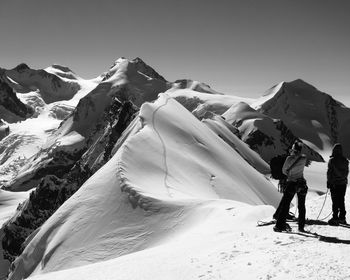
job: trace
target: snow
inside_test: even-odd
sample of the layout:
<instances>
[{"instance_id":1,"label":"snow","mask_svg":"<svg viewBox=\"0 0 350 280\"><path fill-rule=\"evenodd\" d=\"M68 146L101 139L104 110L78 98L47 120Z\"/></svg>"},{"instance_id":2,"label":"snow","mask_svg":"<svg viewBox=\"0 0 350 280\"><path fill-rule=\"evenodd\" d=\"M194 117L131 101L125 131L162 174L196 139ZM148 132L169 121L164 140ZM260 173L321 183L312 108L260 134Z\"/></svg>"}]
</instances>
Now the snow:
<instances>
[{"instance_id":1,"label":"snow","mask_svg":"<svg viewBox=\"0 0 350 280\"><path fill-rule=\"evenodd\" d=\"M72 132L62 137L57 140L56 145L57 145L59 150L61 149L61 150L74 152L80 150L81 150L84 145L84 142L85 138L76 132L74 131L72 131Z\"/></svg>"},{"instance_id":2,"label":"snow","mask_svg":"<svg viewBox=\"0 0 350 280\"><path fill-rule=\"evenodd\" d=\"M24 200L28 198L29 194L28 192L8 192L0 189L0 227L10 218L12 217L19 203L22 203ZM4 279L4 278L7 274L10 265L9 261L4 259L3 256L3 251L1 243L0 244L0 279ZM3 232L1 228L0 231L0 237L2 241L3 233Z\"/></svg>"},{"instance_id":3,"label":"snow","mask_svg":"<svg viewBox=\"0 0 350 280\"><path fill-rule=\"evenodd\" d=\"M350 274L348 263L349 228L328 226L326 222L331 212L331 200L326 188L326 176L327 163L314 162L304 171L309 188L306 205L308 222L305 228L312 233L299 233L295 222L291 223L294 233L274 233L272 226L256 227L257 220L270 220L281 197L276 188L276 181L269 178L269 168L265 161L236 136L237 129L230 124L240 114L249 128L250 120L264 116L250 107L257 108L276 97L284 83L275 86L259 101L220 94L203 84L193 81L185 88L174 87L160 94L155 102L142 105L139 115L124 132L112 151L113 157L100 169L38 229L27 239L24 253L14 261L15 270L9 279L57 280L62 279L155 279L347 279ZM21 100L38 104L37 117L10 125L11 134L1 141L1 180L10 178L14 174L26 175L34 161L23 166L27 159L43 148L81 150L89 132L88 128L105 108L112 98L112 94L130 81L129 93L140 104L155 97L156 89L167 89L164 81L159 80L150 72L139 70L139 60L118 59L106 75L90 81L83 80L66 67L54 65L44 70L64 79L73 79L80 84L80 90L72 99L45 104L37 91L21 94ZM28 193L11 193L0 190L0 224L13 215L18 203L28 197ZM305 142L318 148L324 158L328 160L330 140L318 115L309 121L324 145L320 148L315 137L306 137ZM77 118L69 117L54 134L63 118L79 104L84 108ZM0 258L0 280L10 264ZM339 110L343 126L347 124L347 107ZM186 105L196 105L193 109L194 116L179 103L179 98ZM301 110L295 112L306 120L309 115ZM305 88L303 81L296 81L295 86ZM302 122L298 132L303 132L306 122ZM348 210L350 196L348 191L346 199ZM51 142L45 142L51 135ZM206 112L213 113L207 118ZM85 96L84 102L78 103Z\"/></svg>"},{"instance_id":4,"label":"snow","mask_svg":"<svg viewBox=\"0 0 350 280\"><path fill-rule=\"evenodd\" d=\"M67 201L42 227L33 238L22 255L16 262L16 270L12 279L80 266L120 257L132 253L169 243L199 227L201 222L223 207L232 216L237 206L252 209L250 205L277 204L280 197L275 188L266 178L253 168L235 151L205 125L199 121L177 102L164 94L153 104L147 103L142 106L140 114L140 123L111 160L89 179L72 198ZM252 210L256 216L250 219L251 223L263 215L263 210ZM271 214L273 208L269 206L260 206L265 209Z\"/></svg>"},{"instance_id":5,"label":"snow","mask_svg":"<svg viewBox=\"0 0 350 280\"><path fill-rule=\"evenodd\" d=\"M48 104L43 100L39 90L22 93L17 93L17 95L22 102L35 108L35 113L32 117L20 122L8 124L10 131L10 135L3 139L0 143L0 183L5 183L10 182L18 176L18 178L24 178L26 174L31 173L32 160L28 160L44 149L51 145L47 143L48 138L56 131L60 124L74 109L77 105L80 99L85 96L94 89L98 85L99 79L85 80L75 75L75 82L79 84L79 89L71 99L67 100L56 101ZM70 147L66 146L68 138L59 141L66 143L60 148L67 150L76 150L82 148L82 136L77 137L72 137L72 133L69 138L71 142L76 139L76 143ZM56 65L54 69L53 67L46 68L46 70L55 74L62 72L63 66ZM63 80L68 79L63 77Z\"/></svg>"},{"instance_id":6,"label":"snow","mask_svg":"<svg viewBox=\"0 0 350 280\"><path fill-rule=\"evenodd\" d=\"M288 234L272 232L272 226L256 227L256 221L264 217L270 217L274 211L270 206L250 206L227 200L225 201L214 201L197 208L192 219L198 222L192 226L184 223L186 230L181 234L177 233L177 237L156 246L108 260L73 268L30 277L31 280L42 280L47 279L54 280L69 279L73 280L88 279L100 280L107 279L153 279L158 280L171 279L245 279L346 279L350 274L350 269L348 265L349 228L327 226L324 222L310 222L307 229L318 234L298 233ZM310 219L315 220L326 197L322 196L307 202L307 214ZM326 216L331 210L329 195L320 219ZM291 223L293 230L297 227L296 223ZM347 202L350 197L347 195Z\"/></svg>"},{"instance_id":7,"label":"snow","mask_svg":"<svg viewBox=\"0 0 350 280\"><path fill-rule=\"evenodd\" d=\"M261 107L262 104L276 96L276 94L280 91L282 87L285 82L283 81L282 81L265 92L262 97L261 97L254 101L251 105L253 108L257 108Z\"/></svg>"},{"instance_id":8,"label":"snow","mask_svg":"<svg viewBox=\"0 0 350 280\"><path fill-rule=\"evenodd\" d=\"M214 112L216 114L222 114L232 106L242 102L250 103L253 102L253 99L235 96L219 94L211 93L205 93L197 91L190 89L179 89L174 87L165 92L172 97L178 99L186 100L181 102L187 108L186 103L195 104L195 109L191 110L196 116L200 117L204 116L206 111Z\"/></svg>"},{"instance_id":9,"label":"snow","mask_svg":"<svg viewBox=\"0 0 350 280\"><path fill-rule=\"evenodd\" d=\"M350 153L347 145L349 137L347 128L350 117L350 109L334 99L329 95L320 91L311 85L299 79L291 82L283 82L271 89L270 93L250 105L254 108L272 118L282 119L290 130L301 139L311 143L317 148L317 151L329 151L334 143L340 141L344 146L344 152L348 157Z\"/></svg>"},{"instance_id":10,"label":"snow","mask_svg":"<svg viewBox=\"0 0 350 280\"><path fill-rule=\"evenodd\" d=\"M270 173L270 168L268 164L254 151L250 149L248 145L239 139L236 135L237 129L230 124L221 117L216 116L212 119L204 119L203 122L217 134L221 138L229 145L237 151L249 164L255 168L261 173L266 175Z\"/></svg>"}]
</instances>

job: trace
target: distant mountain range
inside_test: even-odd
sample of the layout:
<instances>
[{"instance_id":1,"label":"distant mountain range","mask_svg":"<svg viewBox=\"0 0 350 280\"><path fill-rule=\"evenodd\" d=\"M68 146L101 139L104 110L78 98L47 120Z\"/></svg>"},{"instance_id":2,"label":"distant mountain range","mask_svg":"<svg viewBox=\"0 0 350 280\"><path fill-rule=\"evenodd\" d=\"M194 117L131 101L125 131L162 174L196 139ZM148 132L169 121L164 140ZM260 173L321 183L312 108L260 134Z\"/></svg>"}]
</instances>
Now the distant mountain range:
<instances>
[{"instance_id":1,"label":"distant mountain range","mask_svg":"<svg viewBox=\"0 0 350 280\"><path fill-rule=\"evenodd\" d=\"M160 233L161 219L170 221L181 212L184 220L189 219L193 209L213 199L234 200L241 203L277 205L280 196L272 183L268 180L270 158L286 152L297 138L305 143L303 151L311 161L322 162L334 143L341 142L350 157L349 133L346 128L350 119L350 109L302 80L281 83L268 90L265 95L256 100L223 94L211 89L209 85L188 79L180 79L174 82L168 81L139 58L131 60L120 58L104 73L94 79L84 80L67 67L56 65L35 71L23 63L12 70L0 69L0 180L4 190L17 192L33 190L28 198L1 230L4 234L2 242L5 257L13 263L9 279L21 279L30 275L65 269L84 263L93 263L118 257L147 248L156 239L169 237ZM137 234L147 235L141 242ZM152 225L159 229L152 233Z\"/></svg>"}]
</instances>

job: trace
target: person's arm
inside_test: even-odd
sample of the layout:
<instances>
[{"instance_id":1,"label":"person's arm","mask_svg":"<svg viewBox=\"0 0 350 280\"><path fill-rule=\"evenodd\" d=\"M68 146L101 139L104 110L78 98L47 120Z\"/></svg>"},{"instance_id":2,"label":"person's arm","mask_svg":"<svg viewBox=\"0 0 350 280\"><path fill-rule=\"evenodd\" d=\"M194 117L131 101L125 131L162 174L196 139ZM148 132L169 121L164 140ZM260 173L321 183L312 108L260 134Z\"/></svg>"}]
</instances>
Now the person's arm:
<instances>
[{"instance_id":1,"label":"person's arm","mask_svg":"<svg viewBox=\"0 0 350 280\"><path fill-rule=\"evenodd\" d=\"M284 163L282 169L282 173L286 175L287 177L288 175L289 170L288 170L290 166L290 157L287 157L287 158Z\"/></svg>"}]
</instances>

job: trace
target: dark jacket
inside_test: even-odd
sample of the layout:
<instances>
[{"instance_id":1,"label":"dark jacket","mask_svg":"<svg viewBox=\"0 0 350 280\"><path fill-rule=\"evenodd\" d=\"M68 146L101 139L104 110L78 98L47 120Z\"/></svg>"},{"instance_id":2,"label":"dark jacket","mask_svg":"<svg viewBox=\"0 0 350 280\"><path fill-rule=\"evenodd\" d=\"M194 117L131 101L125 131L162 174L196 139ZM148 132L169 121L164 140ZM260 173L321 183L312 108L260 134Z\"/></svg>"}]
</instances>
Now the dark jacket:
<instances>
[{"instance_id":1,"label":"dark jacket","mask_svg":"<svg viewBox=\"0 0 350 280\"><path fill-rule=\"evenodd\" d=\"M336 144L333 149L333 151L328 164L327 179L327 187L331 187L335 185L343 185L348 183L348 179L347 179L349 171L349 164L348 160L344 157L342 149L342 147L340 144Z\"/></svg>"}]
</instances>

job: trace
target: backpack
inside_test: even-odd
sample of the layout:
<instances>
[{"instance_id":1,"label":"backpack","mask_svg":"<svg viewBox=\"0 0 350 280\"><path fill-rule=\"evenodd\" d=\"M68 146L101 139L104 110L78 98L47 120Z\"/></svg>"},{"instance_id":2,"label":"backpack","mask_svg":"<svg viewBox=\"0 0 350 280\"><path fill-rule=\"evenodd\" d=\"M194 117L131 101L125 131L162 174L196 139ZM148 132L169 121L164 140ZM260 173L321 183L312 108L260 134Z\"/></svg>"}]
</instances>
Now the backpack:
<instances>
[{"instance_id":1,"label":"backpack","mask_svg":"<svg viewBox=\"0 0 350 280\"><path fill-rule=\"evenodd\" d=\"M270 165L271 175L273 179L282 180L287 178L287 177L284 173L283 175L282 168L284 163L287 157L287 155L280 155L273 157L270 161Z\"/></svg>"}]
</instances>

